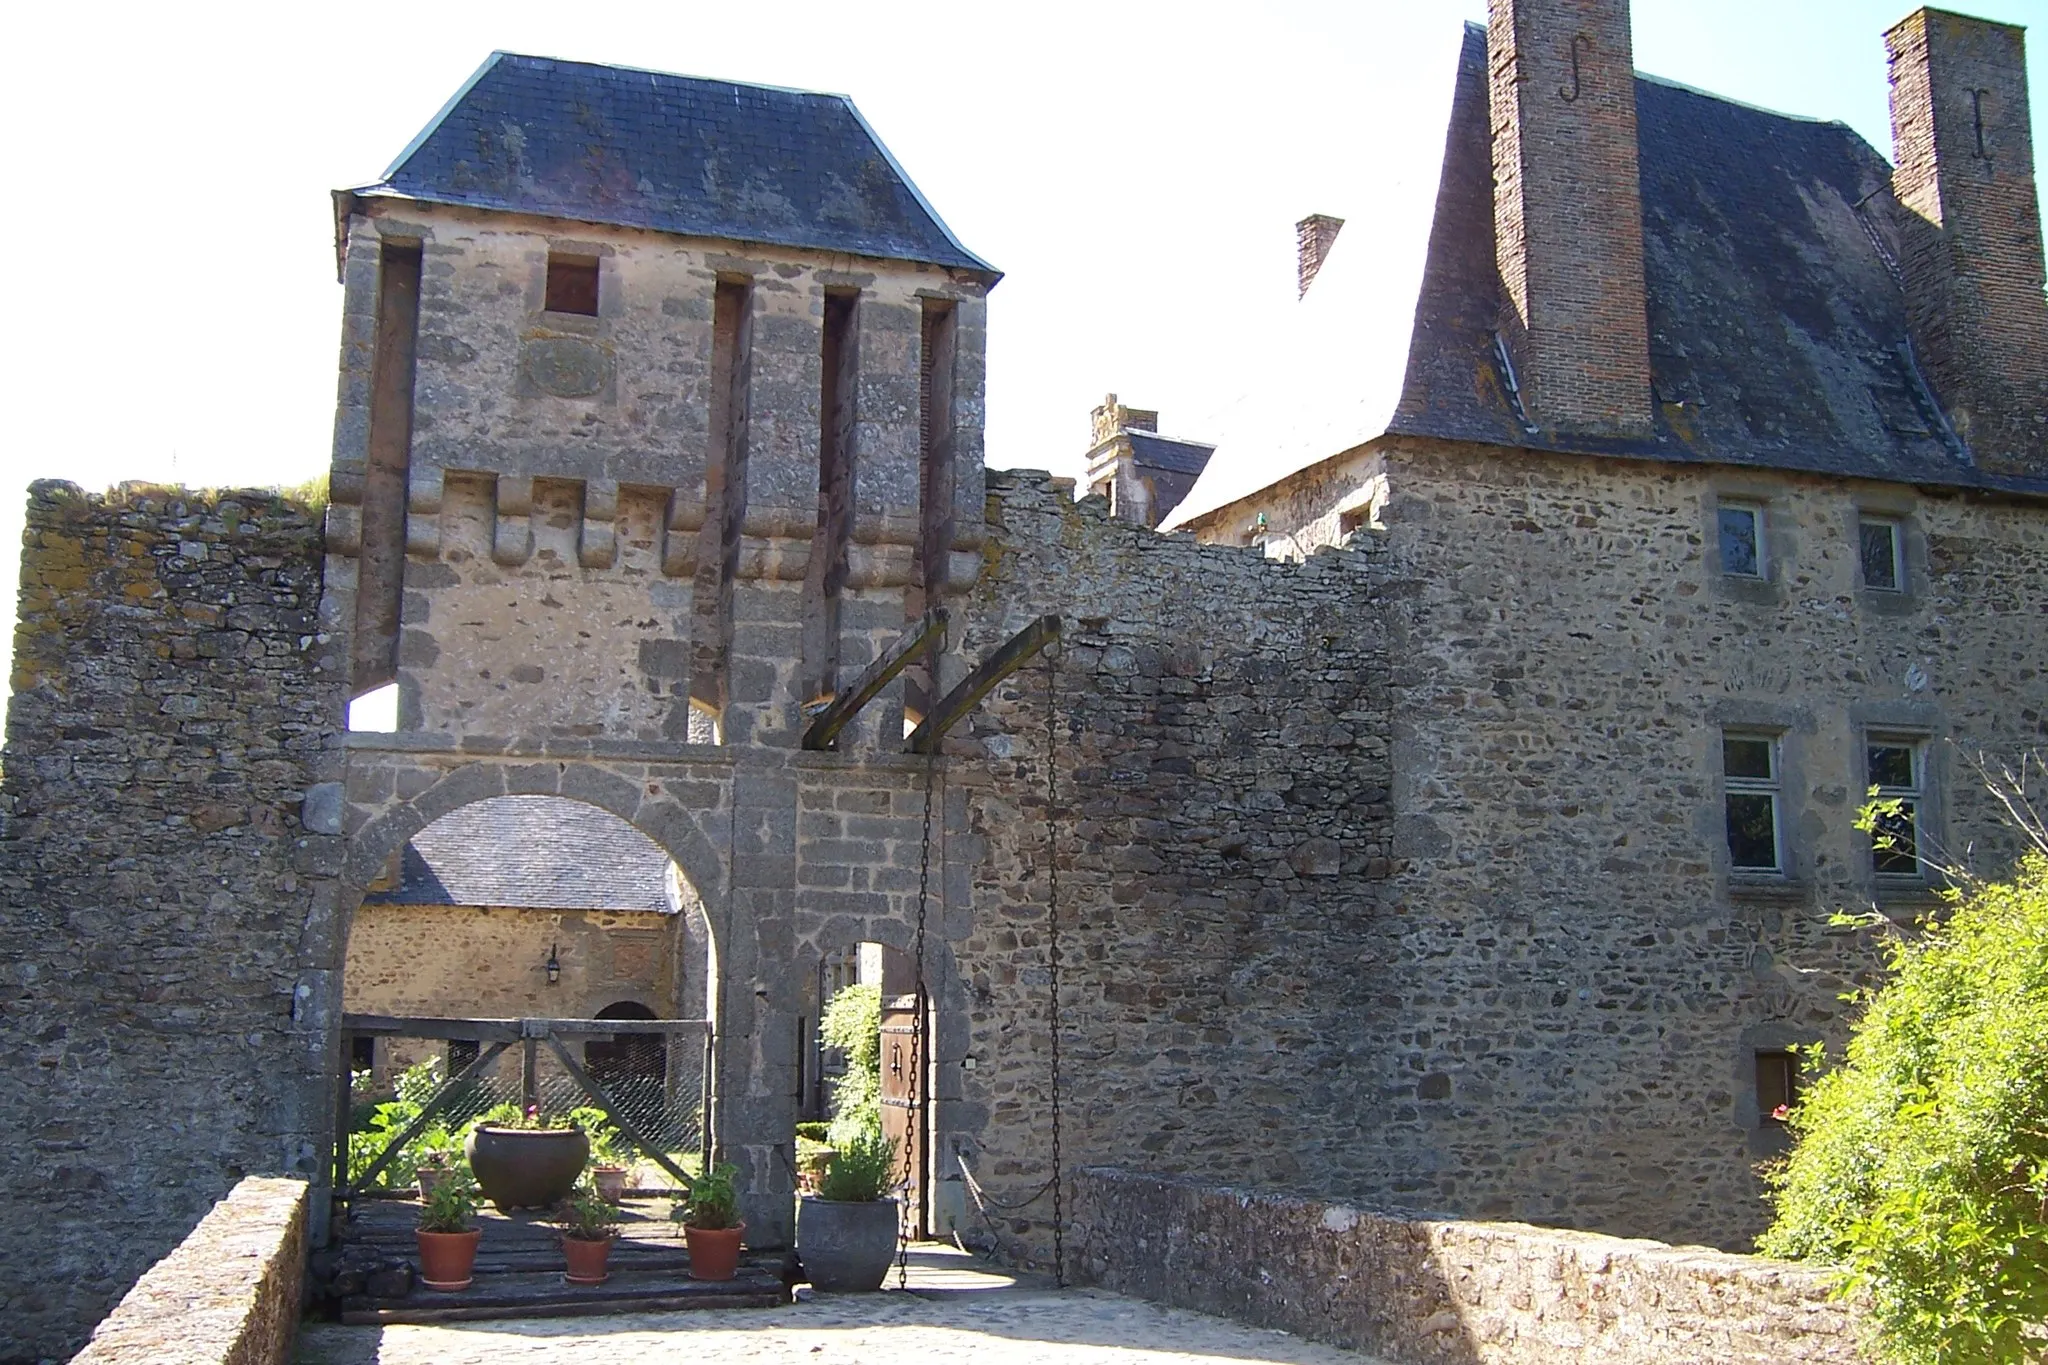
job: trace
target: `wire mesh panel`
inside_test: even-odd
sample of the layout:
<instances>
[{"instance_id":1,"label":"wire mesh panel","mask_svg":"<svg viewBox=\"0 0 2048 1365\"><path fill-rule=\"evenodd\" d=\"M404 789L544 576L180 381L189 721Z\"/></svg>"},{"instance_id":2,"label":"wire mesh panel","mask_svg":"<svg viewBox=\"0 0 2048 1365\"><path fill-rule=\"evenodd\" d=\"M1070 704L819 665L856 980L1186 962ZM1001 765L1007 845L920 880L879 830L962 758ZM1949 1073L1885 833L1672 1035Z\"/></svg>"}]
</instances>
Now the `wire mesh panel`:
<instances>
[{"instance_id":1,"label":"wire mesh panel","mask_svg":"<svg viewBox=\"0 0 2048 1365\"><path fill-rule=\"evenodd\" d=\"M446 1036L466 1021L380 1021L378 1032L352 1035L346 1050L351 1062L344 1179L348 1188L396 1192L414 1189L421 1165L461 1165L469 1132L483 1122L524 1122L530 1110L544 1122L573 1122L592 1135L594 1164L626 1165L636 1188L674 1186L675 1180L640 1147L635 1135L686 1171L698 1170L704 1138L705 1025L664 1020L658 1032L579 1037L579 1030L605 1027L602 1021L534 1021L522 1038L519 1021L478 1021L479 1031L507 1034L495 1042ZM594 1095L551 1048L551 1033L604 1096ZM398 1031L407 1022L432 1028L417 1035ZM466 1075L494 1047L501 1050Z\"/></svg>"}]
</instances>

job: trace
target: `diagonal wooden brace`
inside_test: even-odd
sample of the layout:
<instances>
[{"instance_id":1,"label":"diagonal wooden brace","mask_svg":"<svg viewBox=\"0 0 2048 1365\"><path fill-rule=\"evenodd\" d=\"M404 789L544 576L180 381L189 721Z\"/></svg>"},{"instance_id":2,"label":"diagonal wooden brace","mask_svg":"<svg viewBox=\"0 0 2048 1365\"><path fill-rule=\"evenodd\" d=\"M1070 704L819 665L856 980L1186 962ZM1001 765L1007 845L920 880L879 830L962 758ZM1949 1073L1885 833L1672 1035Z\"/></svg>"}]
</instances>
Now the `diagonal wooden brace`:
<instances>
[{"instance_id":1,"label":"diagonal wooden brace","mask_svg":"<svg viewBox=\"0 0 2048 1365\"><path fill-rule=\"evenodd\" d=\"M477 1077L509 1047L509 1042L499 1041L482 1051L463 1071L446 1083L422 1109L421 1113L393 1140L359 1178L348 1182L344 1193L349 1196L367 1188L403 1148L437 1116L466 1083Z\"/></svg>"},{"instance_id":2,"label":"diagonal wooden brace","mask_svg":"<svg viewBox=\"0 0 2048 1365\"><path fill-rule=\"evenodd\" d=\"M1037 619L977 666L965 679L942 698L909 736L906 748L911 752L922 754L936 753L947 731L981 702L993 689L1061 636L1061 617L1048 614Z\"/></svg>"},{"instance_id":3,"label":"diagonal wooden brace","mask_svg":"<svg viewBox=\"0 0 2048 1365\"><path fill-rule=\"evenodd\" d=\"M550 1032L544 1040L572 1077L597 1104L611 1122L652 1160L680 1183L686 1193L694 1185L692 1179L678 1166L629 1119L620 1112L612 1099L559 1039Z\"/></svg>"},{"instance_id":4,"label":"diagonal wooden brace","mask_svg":"<svg viewBox=\"0 0 2048 1365\"><path fill-rule=\"evenodd\" d=\"M935 652L944 648L947 617L945 610L941 608L928 613L915 629L908 631L862 673L851 688L838 694L807 728L801 746L807 750L827 750L834 745L839 734L878 693L908 665L927 650Z\"/></svg>"}]
</instances>

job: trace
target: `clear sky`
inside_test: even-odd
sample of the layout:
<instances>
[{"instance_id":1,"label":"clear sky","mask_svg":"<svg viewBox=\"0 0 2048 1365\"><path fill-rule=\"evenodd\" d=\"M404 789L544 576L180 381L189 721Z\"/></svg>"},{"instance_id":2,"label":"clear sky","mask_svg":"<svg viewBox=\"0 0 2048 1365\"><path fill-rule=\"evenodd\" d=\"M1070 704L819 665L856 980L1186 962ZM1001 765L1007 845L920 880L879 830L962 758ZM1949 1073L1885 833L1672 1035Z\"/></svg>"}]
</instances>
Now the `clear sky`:
<instances>
[{"instance_id":1,"label":"clear sky","mask_svg":"<svg viewBox=\"0 0 2048 1365\"><path fill-rule=\"evenodd\" d=\"M1162 430L1198 437L1274 315L1293 303L1293 222L1310 212L1368 216L1384 147L1443 132L1409 125L1441 105L1460 22L1484 17L1485 0L1293 0L1287 3L813 3L436 3L377 8L197 3L34 6L9 21L12 68L0 91L6 148L0 257L7 262L6 435L0 446L0 591L12 603L22 484L43 476L99 485L128 477L206 484L297 482L321 472L328 457L339 321L328 190L371 181L493 48L849 93L964 243L1008 273L990 300L989 462L1073 471L1086 445L1088 412L1107 390L1162 413ZM1890 146L1882 29L1909 11L1907 0L1635 0L1634 39L1638 69L1768 108L1844 120L1884 153ZM1953 0L1950 7L2036 27L2029 65L2037 117L2048 90L2048 0Z\"/></svg>"}]
</instances>

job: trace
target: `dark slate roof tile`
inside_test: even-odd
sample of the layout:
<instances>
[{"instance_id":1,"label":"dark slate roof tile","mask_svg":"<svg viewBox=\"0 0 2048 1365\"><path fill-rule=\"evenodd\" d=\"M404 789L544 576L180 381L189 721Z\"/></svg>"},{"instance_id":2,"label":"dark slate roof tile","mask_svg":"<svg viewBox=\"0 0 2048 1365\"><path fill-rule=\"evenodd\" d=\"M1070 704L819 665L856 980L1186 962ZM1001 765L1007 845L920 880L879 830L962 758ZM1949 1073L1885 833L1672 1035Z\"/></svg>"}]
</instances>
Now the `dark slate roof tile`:
<instances>
[{"instance_id":1,"label":"dark slate roof tile","mask_svg":"<svg viewBox=\"0 0 2048 1365\"><path fill-rule=\"evenodd\" d=\"M670 859L661 847L626 821L598 808L571 800L544 796L500 796L463 806L424 827L403 849L398 886L366 896L365 902L404 905L447 905L589 910L670 911L667 878Z\"/></svg>"},{"instance_id":2,"label":"dark slate roof tile","mask_svg":"<svg viewBox=\"0 0 2048 1365\"><path fill-rule=\"evenodd\" d=\"M358 192L679 233L921 262L972 271L993 282L998 272L960 245L846 97L500 52L495 53L400 155L381 181Z\"/></svg>"},{"instance_id":3,"label":"dark slate roof tile","mask_svg":"<svg viewBox=\"0 0 2048 1365\"><path fill-rule=\"evenodd\" d=\"M1216 447L1212 444L1173 439L1146 432L1128 430L1124 433L1131 444L1137 463L1168 471L1187 474L1200 474Z\"/></svg>"}]
</instances>

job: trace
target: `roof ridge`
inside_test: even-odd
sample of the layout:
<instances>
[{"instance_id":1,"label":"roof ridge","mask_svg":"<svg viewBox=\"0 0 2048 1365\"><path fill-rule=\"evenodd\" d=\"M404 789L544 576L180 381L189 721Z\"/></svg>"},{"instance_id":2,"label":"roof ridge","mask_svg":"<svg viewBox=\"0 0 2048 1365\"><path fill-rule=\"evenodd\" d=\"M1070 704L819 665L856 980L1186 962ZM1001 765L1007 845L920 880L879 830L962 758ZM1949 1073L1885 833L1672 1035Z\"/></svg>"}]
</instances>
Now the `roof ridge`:
<instances>
[{"instance_id":1,"label":"roof ridge","mask_svg":"<svg viewBox=\"0 0 2048 1365\"><path fill-rule=\"evenodd\" d=\"M540 61L710 84L726 85L785 94L842 100L851 103L850 95L839 92L667 70L626 63L599 61L498 49L493 51L492 58L511 58L529 61Z\"/></svg>"},{"instance_id":2,"label":"roof ridge","mask_svg":"<svg viewBox=\"0 0 2048 1365\"><path fill-rule=\"evenodd\" d=\"M1798 114L1766 107L1707 90L1670 78L1655 75L1638 70L1634 74L1638 81L1678 90L1734 107L1786 120L1822 126L1850 127L1844 120L1813 115Z\"/></svg>"}]
</instances>

